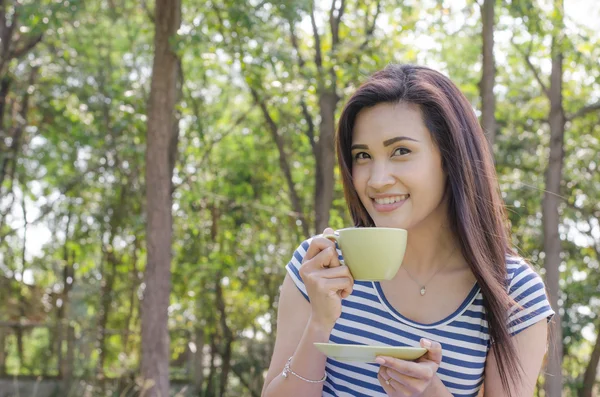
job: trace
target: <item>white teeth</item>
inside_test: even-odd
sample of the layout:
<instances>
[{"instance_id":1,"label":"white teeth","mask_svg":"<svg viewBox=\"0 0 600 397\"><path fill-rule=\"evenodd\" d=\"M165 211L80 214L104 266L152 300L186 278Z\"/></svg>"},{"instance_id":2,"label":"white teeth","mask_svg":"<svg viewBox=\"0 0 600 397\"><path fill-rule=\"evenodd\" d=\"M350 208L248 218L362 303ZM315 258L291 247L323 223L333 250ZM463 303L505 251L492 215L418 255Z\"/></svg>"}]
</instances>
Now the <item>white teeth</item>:
<instances>
[{"instance_id":1,"label":"white teeth","mask_svg":"<svg viewBox=\"0 0 600 397\"><path fill-rule=\"evenodd\" d=\"M400 201L405 200L410 196L408 195L398 195L400 196L386 197L387 198L374 199L374 201L378 204L392 204Z\"/></svg>"}]
</instances>

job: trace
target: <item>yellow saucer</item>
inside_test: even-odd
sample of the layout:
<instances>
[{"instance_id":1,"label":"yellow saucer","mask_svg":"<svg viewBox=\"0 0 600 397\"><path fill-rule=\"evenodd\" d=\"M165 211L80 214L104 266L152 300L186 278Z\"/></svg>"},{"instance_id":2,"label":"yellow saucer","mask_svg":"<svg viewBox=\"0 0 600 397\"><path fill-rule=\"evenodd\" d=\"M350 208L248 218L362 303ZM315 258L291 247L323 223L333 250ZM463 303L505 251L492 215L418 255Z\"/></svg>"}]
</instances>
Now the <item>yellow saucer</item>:
<instances>
[{"instance_id":1,"label":"yellow saucer","mask_svg":"<svg viewBox=\"0 0 600 397\"><path fill-rule=\"evenodd\" d=\"M326 355L339 361L354 362L375 362L376 356L387 356L405 360L415 360L427 353L427 349L419 347L401 347L385 346L363 345L338 344L332 343L314 343L316 348Z\"/></svg>"}]
</instances>

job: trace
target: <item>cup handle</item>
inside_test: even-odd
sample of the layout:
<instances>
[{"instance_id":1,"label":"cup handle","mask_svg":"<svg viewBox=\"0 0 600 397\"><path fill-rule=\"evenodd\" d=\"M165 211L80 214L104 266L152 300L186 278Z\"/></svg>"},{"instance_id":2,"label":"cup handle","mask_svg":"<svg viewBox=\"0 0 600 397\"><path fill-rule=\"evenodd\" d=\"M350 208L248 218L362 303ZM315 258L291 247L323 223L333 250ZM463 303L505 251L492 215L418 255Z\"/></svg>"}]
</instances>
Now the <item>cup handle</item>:
<instances>
[{"instance_id":1,"label":"cup handle","mask_svg":"<svg viewBox=\"0 0 600 397\"><path fill-rule=\"evenodd\" d=\"M339 236L334 234L325 234L321 237L323 237L332 241L339 245ZM339 261L341 265L345 265L345 263L343 259L342 259Z\"/></svg>"},{"instance_id":2,"label":"cup handle","mask_svg":"<svg viewBox=\"0 0 600 397\"><path fill-rule=\"evenodd\" d=\"M339 236L338 236L334 234L324 234L323 237L332 241L338 243Z\"/></svg>"}]
</instances>

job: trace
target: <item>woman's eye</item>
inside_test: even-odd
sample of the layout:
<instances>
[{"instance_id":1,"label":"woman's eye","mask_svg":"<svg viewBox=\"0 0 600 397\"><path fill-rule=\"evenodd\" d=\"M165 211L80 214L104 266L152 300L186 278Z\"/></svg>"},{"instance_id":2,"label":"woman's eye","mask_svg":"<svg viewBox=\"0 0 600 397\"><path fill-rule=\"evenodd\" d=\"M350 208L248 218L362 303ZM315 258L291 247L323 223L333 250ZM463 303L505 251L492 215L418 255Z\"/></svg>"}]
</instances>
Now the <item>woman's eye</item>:
<instances>
[{"instance_id":1,"label":"woman's eye","mask_svg":"<svg viewBox=\"0 0 600 397\"><path fill-rule=\"evenodd\" d=\"M409 149L402 147L399 148L395 149L393 154L403 156L408 154L412 152Z\"/></svg>"},{"instance_id":2,"label":"woman's eye","mask_svg":"<svg viewBox=\"0 0 600 397\"><path fill-rule=\"evenodd\" d=\"M354 155L354 160L358 160L367 159L370 157L366 152L359 152Z\"/></svg>"}]
</instances>

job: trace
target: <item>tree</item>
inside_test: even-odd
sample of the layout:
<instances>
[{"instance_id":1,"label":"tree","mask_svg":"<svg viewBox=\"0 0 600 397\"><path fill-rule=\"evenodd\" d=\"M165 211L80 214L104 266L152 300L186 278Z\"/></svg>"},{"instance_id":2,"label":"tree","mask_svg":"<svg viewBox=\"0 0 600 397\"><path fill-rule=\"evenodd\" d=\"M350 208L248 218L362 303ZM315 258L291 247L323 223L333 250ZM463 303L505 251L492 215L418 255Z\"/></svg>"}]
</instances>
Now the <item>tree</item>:
<instances>
[{"instance_id":1,"label":"tree","mask_svg":"<svg viewBox=\"0 0 600 397\"><path fill-rule=\"evenodd\" d=\"M150 97L148 107L148 127L146 161L146 173L147 261L144 280L145 286L142 305L142 344L141 373L145 383L149 388L149 396L169 396L169 350L168 311L171 287L172 201L172 178L177 138L174 118L177 93L179 62L171 42L181 23L181 0L156 0L154 22L155 26L154 53Z\"/></svg>"},{"instance_id":2,"label":"tree","mask_svg":"<svg viewBox=\"0 0 600 397\"><path fill-rule=\"evenodd\" d=\"M559 284L560 276L559 268L561 261L561 241L559 233L559 208L564 156L565 117L564 113L562 92L563 74L563 17L564 13L563 0L554 0L555 21L554 32L552 39L552 65L549 89L544 89L550 103L550 112L548 117L550 126L550 145L549 160L545 175L545 188L542 207L544 238L543 248L545 253L544 264L546 271L546 279L550 302L557 315L551 325L551 337L552 345L549 351L547 370L551 376L545 378L545 390L547 395L552 396L562 394L562 365L563 346L562 329L559 299L560 288Z\"/></svg>"},{"instance_id":3,"label":"tree","mask_svg":"<svg viewBox=\"0 0 600 397\"><path fill-rule=\"evenodd\" d=\"M550 346L547 362L547 373L551 375L545 377L544 387L547 395L552 396L561 395L563 382L562 375L563 337L561 320L560 289L559 285L562 244L559 232L560 217L559 210L564 154L565 114L564 114L562 90L563 80L563 17L564 13L562 0L554 0L551 54L551 66L550 86L548 87L531 61L529 53L523 53L527 65L550 103L547 119L550 127L550 144L548 161L545 172L544 183L545 188L542 203L543 245L546 282L550 303L556 314L550 328Z\"/></svg>"},{"instance_id":4,"label":"tree","mask_svg":"<svg viewBox=\"0 0 600 397\"><path fill-rule=\"evenodd\" d=\"M493 154L493 147L496 135L495 102L494 90L496 69L495 71L494 50L494 14L495 0L485 0L481 6L482 32L482 77L480 83L481 108L482 110L481 123L486 135L490 148Z\"/></svg>"},{"instance_id":5,"label":"tree","mask_svg":"<svg viewBox=\"0 0 600 397\"><path fill-rule=\"evenodd\" d=\"M583 385L579 393L579 397L592 397L596 381L598 369L598 365L600 361L600 336L598 336L591 355L590 360L584 374L583 379ZM600 329L597 324L596 329Z\"/></svg>"},{"instance_id":6,"label":"tree","mask_svg":"<svg viewBox=\"0 0 600 397\"><path fill-rule=\"evenodd\" d=\"M32 28L21 20L23 12L26 18L31 10L17 2L9 6L2 0L0 4L0 199L12 194L14 185L13 181L20 153L25 140L24 128L27 123L30 104L30 94L26 88L21 100L10 100L10 92L14 83L14 77L10 67L11 61L15 60L19 61L26 57L42 40L45 27L33 26L35 33L23 35L20 31L28 32ZM33 86L39 69L35 67L29 67L29 76L26 81L29 86ZM4 214L0 213L0 228L1 230L5 219ZM4 185L4 180L8 180L9 186L5 192ZM16 109L19 115L13 118L9 112L15 113Z\"/></svg>"},{"instance_id":7,"label":"tree","mask_svg":"<svg viewBox=\"0 0 600 397\"><path fill-rule=\"evenodd\" d=\"M546 84L530 58L530 53L520 51L549 103L547 118L550 132L548 160L544 175L544 186L542 204L542 217L544 264L547 288L550 302L556 314L550 328L550 345L547 362L547 373L551 375L545 377L544 388L548 396L561 395L563 390L563 380L562 365L564 354L563 325L561 320L564 307L561 303L560 268L564 260L563 243L560 228L564 222L561 218L564 188L563 169L565 158L565 140L566 122L575 120L599 109L598 103L584 106L569 115L565 114L563 99L563 62L565 49L568 45L565 35L563 0L555 0L551 18L552 25L551 38L551 61L550 86ZM532 11L523 3L515 3L523 10L527 9L529 20L536 20L532 16Z\"/></svg>"},{"instance_id":8,"label":"tree","mask_svg":"<svg viewBox=\"0 0 600 397\"><path fill-rule=\"evenodd\" d=\"M314 145L315 163L315 184L314 199L315 221L315 232L320 233L329 225L330 211L333 199L334 187L335 146L334 141L336 108L340 98L337 92L338 88L337 75L334 68L334 64L339 61L335 55L340 43L340 24L345 11L346 2L342 0L337 7L338 0L333 0L329 13L329 27L331 32L330 55L333 64L324 68L321 39L316 23L314 6L315 2L311 5L310 16L314 39L314 61L317 71L317 90L320 120L319 127L319 141Z\"/></svg>"}]
</instances>

